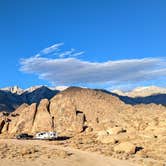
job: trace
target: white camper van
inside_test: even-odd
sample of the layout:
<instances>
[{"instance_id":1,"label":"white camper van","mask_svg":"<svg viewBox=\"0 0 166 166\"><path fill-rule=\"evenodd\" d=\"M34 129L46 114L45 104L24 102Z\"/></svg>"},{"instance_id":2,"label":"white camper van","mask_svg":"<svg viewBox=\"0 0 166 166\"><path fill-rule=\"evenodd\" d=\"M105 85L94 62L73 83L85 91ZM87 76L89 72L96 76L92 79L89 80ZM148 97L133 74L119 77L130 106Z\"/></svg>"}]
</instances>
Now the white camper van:
<instances>
[{"instance_id":1,"label":"white camper van","mask_svg":"<svg viewBox=\"0 0 166 166\"><path fill-rule=\"evenodd\" d=\"M57 132L39 132L41 133L37 133L35 136L35 139L48 140L53 140L57 138L58 138L58 136Z\"/></svg>"}]
</instances>

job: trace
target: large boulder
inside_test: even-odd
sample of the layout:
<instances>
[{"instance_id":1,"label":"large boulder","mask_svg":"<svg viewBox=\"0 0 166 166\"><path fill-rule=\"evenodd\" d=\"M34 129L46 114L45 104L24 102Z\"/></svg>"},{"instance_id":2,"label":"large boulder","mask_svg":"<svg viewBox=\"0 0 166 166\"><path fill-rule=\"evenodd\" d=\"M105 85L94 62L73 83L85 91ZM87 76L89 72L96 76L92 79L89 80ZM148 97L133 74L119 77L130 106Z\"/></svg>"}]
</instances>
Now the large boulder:
<instances>
[{"instance_id":1,"label":"large boulder","mask_svg":"<svg viewBox=\"0 0 166 166\"><path fill-rule=\"evenodd\" d=\"M114 149L115 152L119 153L123 152L121 153L134 154L136 153L136 146L133 144L129 142L125 142L121 143L115 146Z\"/></svg>"},{"instance_id":2,"label":"large boulder","mask_svg":"<svg viewBox=\"0 0 166 166\"><path fill-rule=\"evenodd\" d=\"M125 131L122 127L112 127L114 128L109 128L107 129L107 133L111 135L116 135Z\"/></svg>"},{"instance_id":3,"label":"large boulder","mask_svg":"<svg viewBox=\"0 0 166 166\"><path fill-rule=\"evenodd\" d=\"M34 119L36 114L37 108L36 110L37 106L34 102L34 104L29 105L31 106L26 105L20 106L22 108L17 108L19 109L15 111L18 113L16 117L11 117L11 121L8 129L8 133L12 133L12 134L16 133L25 132L31 132L34 121Z\"/></svg>"},{"instance_id":4,"label":"large boulder","mask_svg":"<svg viewBox=\"0 0 166 166\"><path fill-rule=\"evenodd\" d=\"M54 97L50 100L50 114L55 117L54 118L55 125L58 131L59 130L65 130L76 131L81 132L84 128L85 127L91 126L95 132L96 131L101 130L104 126L104 125L109 123L112 118L113 122L118 122L119 117L118 115L120 114L121 110L126 109L131 107L132 106L127 106L116 97L101 91L98 91L82 88L71 87L62 92ZM86 126L82 124L86 121ZM80 127L76 128L76 124L78 127L78 123Z\"/></svg>"},{"instance_id":5,"label":"large boulder","mask_svg":"<svg viewBox=\"0 0 166 166\"><path fill-rule=\"evenodd\" d=\"M5 121L2 117L0 120L0 133L2 133L3 128L5 124Z\"/></svg>"},{"instance_id":6,"label":"large boulder","mask_svg":"<svg viewBox=\"0 0 166 166\"><path fill-rule=\"evenodd\" d=\"M75 106L70 99L63 97L65 98L61 98L61 95L57 95L57 96L55 99L51 100L50 105L50 113L53 118L54 116L54 121L55 129L59 132L66 132L64 131L71 132L79 132L83 131L84 127L85 116L83 112L77 110ZM60 99L62 100L59 100Z\"/></svg>"},{"instance_id":7,"label":"large boulder","mask_svg":"<svg viewBox=\"0 0 166 166\"><path fill-rule=\"evenodd\" d=\"M98 131L97 134L98 137L102 137L108 135L108 132L105 130L100 130L102 131Z\"/></svg>"},{"instance_id":8,"label":"large boulder","mask_svg":"<svg viewBox=\"0 0 166 166\"><path fill-rule=\"evenodd\" d=\"M5 122L5 123L1 131L1 133L5 133L8 132L9 124L9 122Z\"/></svg>"},{"instance_id":9,"label":"large boulder","mask_svg":"<svg viewBox=\"0 0 166 166\"><path fill-rule=\"evenodd\" d=\"M98 139L99 141L104 144L114 144L118 142L118 140L117 140L112 136L110 135L106 135L108 136L98 137Z\"/></svg>"},{"instance_id":10,"label":"large boulder","mask_svg":"<svg viewBox=\"0 0 166 166\"><path fill-rule=\"evenodd\" d=\"M45 131L49 131L53 130L52 122L52 118L49 112L49 103L48 99L45 99L41 100L39 105L37 109L36 116L35 114L33 125L32 130L33 134L35 132Z\"/></svg>"}]
</instances>

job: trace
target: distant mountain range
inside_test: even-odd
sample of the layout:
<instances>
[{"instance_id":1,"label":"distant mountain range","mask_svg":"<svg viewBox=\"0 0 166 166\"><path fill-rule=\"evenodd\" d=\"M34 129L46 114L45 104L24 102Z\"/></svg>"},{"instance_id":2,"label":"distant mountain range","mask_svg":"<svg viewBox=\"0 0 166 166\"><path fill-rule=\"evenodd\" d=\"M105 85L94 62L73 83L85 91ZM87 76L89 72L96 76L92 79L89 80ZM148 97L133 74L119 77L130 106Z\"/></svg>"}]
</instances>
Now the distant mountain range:
<instances>
[{"instance_id":1,"label":"distant mountain range","mask_svg":"<svg viewBox=\"0 0 166 166\"><path fill-rule=\"evenodd\" d=\"M119 90L113 90L112 92L121 96L136 97L145 97L155 95L162 94L166 94L166 88L163 88L155 86L149 86L145 87L138 87L130 91L126 92Z\"/></svg>"},{"instance_id":2,"label":"distant mountain range","mask_svg":"<svg viewBox=\"0 0 166 166\"><path fill-rule=\"evenodd\" d=\"M139 87L134 89L134 90L127 92L125 92L117 90L112 91L111 95L112 94L116 96L121 100L127 104L133 104L131 105L140 104L150 104L150 103L166 105L166 88L162 88L154 86L150 86L148 87Z\"/></svg>"},{"instance_id":3,"label":"distant mountain range","mask_svg":"<svg viewBox=\"0 0 166 166\"><path fill-rule=\"evenodd\" d=\"M24 103L29 104L35 103L39 104L40 100L45 98L49 100L57 94L64 90L68 88L69 87L64 86L54 87L56 88L51 88L44 86L35 86L24 90L18 87L19 86L16 86L12 87L4 88L0 89L0 111L5 111L12 112L22 104ZM96 89L96 91L101 91L103 92L117 97L122 101L127 104L135 105L138 104L150 104L150 103L166 105L166 88L161 88L153 86L149 86L151 87L141 87L137 88L132 91L128 92L126 92L115 90L111 92L101 89L102 90Z\"/></svg>"},{"instance_id":4,"label":"distant mountain range","mask_svg":"<svg viewBox=\"0 0 166 166\"><path fill-rule=\"evenodd\" d=\"M96 150L100 153L102 148L102 154L113 156L119 154L121 158L128 156L124 159L129 159L134 156L138 157L139 154L143 154L142 159L148 156L148 161L152 159L158 163L158 154L165 153L165 142L166 130L165 132L166 124L166 107L162 105L150 104L136 104L136 102L149 102L153 100L158 103L165 102L166 94L161 94L145 97L141 97L141 99L133 98L126 96L121 96L111 92L104 90L75 87L70 87L62 91L52 90L47 87L44 86L35 88L20 94L12 93L8 91L1 91L0 96L0 102L2 106L6 106L6 111L13 111L11 112L0 112L0 138L4 139L7 138L15 138L18 134L27 133L31 135L35 135L40 132L45 132L56 131L58 134L58 138L56 142L63 143L65 139L68 143L67 146L74 146L74 148L81 148L84 150ZM152 155L154 159L149 155L155 150L156 156ZM165 155L162 158L161 164L165 162ZM20 104L24 102L33 104ZM14 106L19 108L14 110ZM156 164L150 163L151 166Z\"/></svg>"},{"instance_id":5,"label":"distant mountain range","mask_svg":"<svg viewBox=\"0 0 166 166\"><path fill-rule=\"evenodd\" d=\"M30 89L23 90L20 88L16 86L14 87L8 88L4 88L0 90L0 111L7 111L9 112L13 111L17 108L22 104L24 103L28 104L37 103L37 105L40 101L42 99L47 98L45 99L50 99L54 96L60 91L58 90L52 90L48 88L45 86L39 86L28 88Z\"/></svg>"},{"instance_id":6,"label":"distant mountain range","mask_svg":"<svg viewBox=\"0 0 166 166\"><path fill-rule=\"evenodd\" d=\"M15 86L11 87L0 88L1 91L10 92L14 94L16 94L20 95L26 92L27 93L33 92L34 91L38 89L42 89L43 87L47 87L47 89L60 91L64 90L68 88L67 86L63 86L49 87L42 85L36 85L38 86L33 86L29 88L25 89L20 88L19 86Z\"/></svg>"},{"instance_id":7,"label":"distant mountain range","mask_svg":"<svg viewBox=\"0 0 166 166\"><path fill-rule=\"evenodd\" d=\"M12 113L0 112L0 133L14 134L26 132L31 133L35 133L41 131L49 131L54 128L59 133L64 133L62 134L71 133L79 133L91 128L93 131L103 130L103 128L113 126L125 126L125 129L129 130L135 125L134 131L139 129L141 123L143 128L145 124L147 127L154 118L152 115L162 118L166 109L163 105L149 104L144 104L134 105L126 104L121 100L126 99L124 96L118 96L110 92L104 90L83 88L77 87L70 87L62 91L50 90L48 87L42 86L30 92L25 92L20 95L14 94L10 92L6 92L8 96L3 95L4 99L0 101L7 105L11 112ZM16 104L20 106L14 111L14 105L16 108ZM28 103L30 104L20 104L24 102ZM149 119L147 118L152 117Z\"/></svg>"}]
</instances>

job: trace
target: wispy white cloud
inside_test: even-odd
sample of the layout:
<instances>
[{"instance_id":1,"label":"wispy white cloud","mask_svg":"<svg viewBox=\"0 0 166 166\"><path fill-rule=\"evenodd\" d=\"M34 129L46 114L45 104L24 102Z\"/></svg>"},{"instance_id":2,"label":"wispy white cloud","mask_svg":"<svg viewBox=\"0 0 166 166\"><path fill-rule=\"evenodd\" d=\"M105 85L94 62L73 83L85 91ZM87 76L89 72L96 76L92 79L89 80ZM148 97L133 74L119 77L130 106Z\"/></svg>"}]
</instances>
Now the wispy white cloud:
<instances>
[{"instance_id":1,"label":"wispy white cloud","mask_svg":"<svg viewBox=\"0 0 166 166\"><path fill-rule=\"evenodd\" d=\"M36 56L21 60L21 66L20 70L26 73L30 73L38 75L40 79L43 79L57 85L74 85L79 84L85 85L89 84L112 85L136 84L147 81L156 80L161 78L166 78L166 59L162 58L155 58L133 59L129 59L113 61L99 62L93 62L81 60L76 57L66 57L66 55L73 55L74 50L71 49L68 53L64 52L60 54L62 58L49 58L38 56ZM81 56L81 51L80 54Z\"/></svg>"},{"instance_id":2,"label":"wispy white cloud","mask_svg":"<svg viewBox=\"0 0 166 166\"><path fill-rule=\"evenodd\" d=\"M79 56L85 53L84 52L84 51L77 52L76 49L72 48L70 50L64 51L61 49L61 45L62 46L65 44L61 42L62 43L57 43L53 45L46 48L45 48L35 55L34 57L38 57L45 56L49 54L50 55L55 55L57 57L61 58L70 57L74 57Z\"/></svg>"},{"instance_id":3,"label":"wispy white cloud","mask_svg":"<svg viewBox=\"0 0 166 166\"><path fill-rule=\"evenodd\" d=\"M79 52L77 52L71 55L72 57L76 57L81 55L86 53L83 51Z\"/></svg>"},{"instance_id":4,"label":"wispy white cloud","mask_svg":"<svg viewBox=\"0 0 166 166\"><path fill-rule=\"evenodd\" d=\"M65 44L63 43L57 43L53 45L42 50L41 50L39 54L44 55L42 54L46 55L44 54L50 54L56 51L59 51L59 48Z\"/></svg>"},{"instance_id":5,"label":"wispy white cloud","mask_svg":"<svg viewBox=\"0 0 166 166\"><path fill-rule=\"evenodd\" d=\"M75 51L76 50L72 48L71 50L67 51L65 51L59 54L58 56L61 58L63 58L67 56L71 56Z\"/></svg>"}]
</instances>

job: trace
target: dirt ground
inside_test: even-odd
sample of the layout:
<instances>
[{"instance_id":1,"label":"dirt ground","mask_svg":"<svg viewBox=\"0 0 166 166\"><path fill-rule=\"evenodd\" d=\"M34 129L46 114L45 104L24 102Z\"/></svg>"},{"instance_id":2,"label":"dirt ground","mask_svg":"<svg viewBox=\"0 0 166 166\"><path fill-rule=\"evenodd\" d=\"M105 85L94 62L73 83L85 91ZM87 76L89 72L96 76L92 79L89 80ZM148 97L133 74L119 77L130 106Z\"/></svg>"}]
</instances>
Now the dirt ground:
<instances>
[{"instance_id":1,"label":"dirt ground","mask_svg":"<svg viewBox=\"0 0 166 166\"><path fill-rule=\"evenodd\" d=\"M29 140L6 139L0 139L0 166L46 166L44 165L51 166L104 166L138 166L138 165L125 160L120 160L109 157L93 152L89 152L76 149L70 147L66 147L59 145L54 144L54 143L49 141Z\"/></svg>"}]
</instances>

